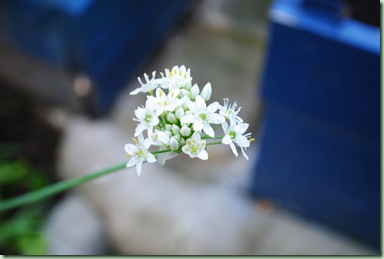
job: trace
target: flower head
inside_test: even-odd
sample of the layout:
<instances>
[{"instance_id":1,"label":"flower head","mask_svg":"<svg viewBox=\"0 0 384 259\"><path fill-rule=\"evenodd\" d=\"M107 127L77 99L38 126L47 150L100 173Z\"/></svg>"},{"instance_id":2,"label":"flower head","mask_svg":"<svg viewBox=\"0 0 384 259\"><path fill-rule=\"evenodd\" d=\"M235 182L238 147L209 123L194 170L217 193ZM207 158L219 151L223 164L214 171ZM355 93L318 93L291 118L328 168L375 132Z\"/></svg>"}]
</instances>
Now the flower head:
<instances>
[{"instance_id":1,"label":"flower head","mask_svg":"<svg viewBox=\"0 0 384 259\"><path fill-rule=\"evenodd\" d=\"M177 88L184 88L188 90L190 90L190 89L192 85L192 78L190 75L190 69L187 70L185 66L183 64L181 67L175 66L170 70L169 69L165 69L165 77L162 73L164 80L165 78L168 84L168 89L171 91Z\"/></svg>"},{"instance_id":2,"label":"flower head","mask_svg":"<svg viewBox=\"0 0 384 259\"><path fill-rule=\"evenodd\" d=\"M144 139L143 135L139 135L138 140L134 139L135 145L133 144L126 144L124 148L127 153L126 155L131 159L127 162L126 167L131 167L135 165L136 165L136 170L138 175L140 176L143 162L153 163L157 161L154 155L150 152L148 150L152 143L152 141L150 138Z\"/></svg>"},{"instance_id":3,"label":"flower head","mask_svg":"<svg viewBox=\"0 0 384 259\"><path fill-rule=\"evenodd\" d=\"M141 92L145 93L146 92L151 92L158 87L162 87L161 80L157 79L155 79L156 72L155 70L152 74L152 79L149 79L148 75L146 74L144 74L144 76L146 81L144 84L141 80L139 76L138 79L139 82L142 86L130 92L130 95L135 95Z\"/></svg>"},{"instance_id":4,"label":"flower head","mask_svg":"<svg viewBox=\"0 0 384 259\"><path fill-rule=\"evenodd\" d=\"M231 105L229 105L229 99L227 98L224 99L224 104L223 106L219 106L219 113L224 116L227 120L235 120L239 122L243 122L242 118L239 117L238 114L240 112L241 108L240 106L236 111L237 105L237 103L235 102Z\"/></svg>"},{"instance_id":5,"label":"flower head","mask_svg":"<svg viewBox=\"0 0 384 259\"><path fill-rule=\"evenodd\" d=\"M246 148L250 146L250 141L251 143L250 137L251 133L246 133L248 134L243 135L250 125L246 123L238 123L238 125L235 121L231 121L231 125L229 127L227 122L224 122L222 125L223 130L225 135L224 136L221 143L225 144L230 145L231 148L233 153L238 157L238 153L234 143L238 146L239 146L241 150L244 157L248 160L248 157L245 152Z\"/></svg>"},{"instance_id":6,"label":"flower head","mask_svg":"<svg viewBox=\"0 0 384 259\"><path fill-rule=\"evenodd\" d=\"M182 147L182 151L187 154L192 158L198 157L199 158L203 160L207 160L208 158L208 154L206 150L205 151L206 146L206 142L205 140L201 140L201 136L198 132L194 132L191 138L190 138L186 140L186 144Z\"/></svg>"},{"instance_id":7,"label":"flower head","mask_svg":"<svg viewBox=\"0 0 384 259\"><path fill-rule=\"evenodd\" d=\"M208 106L207 107L203 98L198 95L195 100L195 102L188 102L187 105L190 109L186 113L181 119L181 123L193 123L193 130L197 132L204 131L209 137L214 137L214 131L210 123L217 124L224 123L225 119L222 115L215 113L220 105L216 101Z\"/></svg>"},{"instance_id":8,"label":"flower head","mask_svg":"<svg viewBox=\"0 0 384 259\"><path fill-rule=\"evenodd\" d=\"M140 123L136 128L134 136L136 137L140 135L145 130L149 131L148 132L148 136L151 137L153 132L153 127L157 125L160 121L158 116L163 112L159 109L156 109L156 103L151 99L147 99L145 107L139 107L135 112L137 119L133 119L135 120L140 122Z\"/></svg>"},{"instance_id":9,"label":"flower head","mask_svg":"<svg viewBox=\"0 0 384 259\"><path fill-rule=\"evenodd\" d=\"M180 89L175 89L169 92L168 95L160 88L156 88L156 97L150 96L147 98L149 99L156 104L156 109L159 109L158 112L160 115L164 110L169 111L174 111L177 106L178 106L180 102L180 98L177 98L180 91Z\"/></svg>"},{"instance_id":10,"label":"flower head","mask_svg":"<svg viewBox=\"0 0 384 259\"><path fill-rule=\"evenodd\" d=\"M207 104L212 94L212 86L208 82L200 92L198 84L193 84L189 69L184 66L175 66L170 70L165 68L165 75L161 72L161 78L156 79L153 71L151 79L144 73L145 83L139 79L141 87L132 91L131 95L142 92L149 93L144 106L138 107L135 111L134 121L138 121L134 136L139 138L132 144L126 144L125 149L130 159L127 164L127 168L136 165L137 174L140 175L143 162L156 163L164 164L166 160L176 157L182 152L193 158L197 157L203 160L208 159L207 145L225 144L229 145L235 155L238 156L237 146L240 148L245 158L249 159L245 152L251 141L251 133L245 133L249 126L238 115L240 110L235 102L230 106L228 98L224 99L224 106L216 102ZM215 138L215 132L221 124L225 136ZM148 150L151 145L158 149L152 153ZM212 124L219 124L213 128ZM221 141L214 141L221 138Z\"/></svg>"}]
</instances>

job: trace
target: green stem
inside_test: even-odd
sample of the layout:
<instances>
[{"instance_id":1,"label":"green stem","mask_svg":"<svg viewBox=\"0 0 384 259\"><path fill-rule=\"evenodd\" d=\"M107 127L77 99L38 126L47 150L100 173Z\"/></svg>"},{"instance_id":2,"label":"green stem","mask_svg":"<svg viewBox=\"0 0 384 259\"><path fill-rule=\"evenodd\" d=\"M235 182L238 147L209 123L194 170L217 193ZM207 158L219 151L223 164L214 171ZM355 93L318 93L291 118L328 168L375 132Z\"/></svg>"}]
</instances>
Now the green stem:
<instances>
[{"instance_id":1,"label":"green stem","mask_svg":"<svg viewBox=\"0 0 384 259\"><path fill-rule=\"evenodd\" d=\"M5 201L1 201L0 206L0 212L15 208L23 205L31 203L36 202L50 196L58 193L72 188L85 183L102 176L125 168L126 166L126 162L120 164L103 169L86 175L58 182L52 185L47 186L35 191L30 192ZM159 150L151 153L156 156L161 153L172 152L171 150Z\"/></svg>"},{"instance_id":2,"label":"green stem","mask_svg":"<svg viewBox=\"0 0 384 259\"><path fill-rule=\"evenodd\" d=\"M214 131L215 131L222 125L220 124L219 124L214 127Z\"/></svg>"},{"instance_id":3,"label":"green stem","mask_svg":"<svg viewBox=\"0 0 384 259\"><path fill-rule=\"evenodd\" d=\"M151 153L156 157L158 156L156 155L163 153L172 152L172 151L168 149L166 150L160 150L152 152Z\"/></svg>"},{"instance_id":4,"label":"green stem","mask_svg":"<svg viewBox=\"0 0 384 259\"><path fill-rule=\"evenodd\" d=\"M214 142L206 143L206 145L213 145L222 144L221 140L220 142Z\"/></svg>"},{"instance_id":5,"label":"green stem","mask_svg":"<svg viewBox=\"0 0 384 259\"><path fill-rule=\"evenodd\" d=\"M207 136L203 136L202 139L221 139L225 136L216 136L212 138L213 137Z\"/></svg>"},{"instance_id":6,"label":"green stem","mask_svg":"<svg viewBox=\"0 0 384 259\"><path fill-rule=\"evenodd\" d=\"M2 201L0 204L0 212L14 208L23 205L38 201L50 196L66 190L77 186L90 181L94 179L102 176L125 168L126 166L126 162L119 164L85 175L75 178L70 179L56 183L38 190L15 197L8 200Z\"/></svg>"}]
</instances>

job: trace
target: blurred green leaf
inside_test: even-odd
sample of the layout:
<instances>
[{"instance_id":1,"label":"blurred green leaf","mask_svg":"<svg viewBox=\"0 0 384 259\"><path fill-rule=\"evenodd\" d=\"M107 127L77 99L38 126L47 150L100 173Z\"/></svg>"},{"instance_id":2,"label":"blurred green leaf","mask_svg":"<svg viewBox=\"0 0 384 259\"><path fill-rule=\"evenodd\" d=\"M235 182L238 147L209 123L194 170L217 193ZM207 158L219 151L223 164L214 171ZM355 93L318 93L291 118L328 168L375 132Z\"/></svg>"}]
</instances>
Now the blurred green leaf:
<instances>
[{"instance_id":1,"label":"blurred green leaf","mask_svg":"<svg viewBox=\"0 0 384 259\"><path fill-rule=\"evenodd\" d=\"M40 170L31 168L27 176L28 186L31 190L38 189L47 185L49 185L49 181L43 174Z\"/></svg>"},{"instance_id":2,"label":"blurred green leaf","mask_svg":"<svg viewBox=\"0 0 384 259\"><path fill-rule=\"evenodd\" d=\"M5 247L13 251L17 251L16 254L31 255L41 255L46 253L46 242L41 232L42 225L46 210L43 205L38 205L24 208L20 210L12 217L7 218L7 220L2 220L2 224L0 226L0 247Z\"/></svg>"},{"instance_id":3,"label":"blurred green leaf","mask_svg":"<svg viewBox=\"0 0 384 259\"><path fill-rule=\"evenodd\" d=\"M31 234L29 235L25 235L20 237L17 241L17 245L22 255L43 255L47 253L47 244L46 240L42 234Z\"/></svg>"},{"instance_id":4,"label":"blurred green leaf","mask_svg":"<svg viewBox=\"0 0 384 259\"><path fill-rule=\"evenodd\" d=\"M15 161L4 161L0 163L0 185L2 184L6 184L22 180L22 178L26 176L26 175L30 169L29 165L24 161L22 160L19 160Z\"/></svg>"}]
</instances>

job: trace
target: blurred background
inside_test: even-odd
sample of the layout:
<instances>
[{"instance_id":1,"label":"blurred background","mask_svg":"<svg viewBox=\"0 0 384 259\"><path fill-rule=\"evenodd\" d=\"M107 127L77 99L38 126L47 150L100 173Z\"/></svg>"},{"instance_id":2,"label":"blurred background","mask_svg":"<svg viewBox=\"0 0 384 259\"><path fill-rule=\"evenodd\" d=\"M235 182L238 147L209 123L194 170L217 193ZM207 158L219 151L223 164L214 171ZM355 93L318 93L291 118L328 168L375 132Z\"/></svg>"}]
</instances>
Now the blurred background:
<instances>
[{"instance_id":1,"label":"blurred background","mask_svg":"<svg viewBox=\"0 0 384 259\"><path fill-rule=\"evenodd\" d=\"M193 81L201 87L210 81L214 90L211 100L220 102L227 97L242 107L240 115L249 125L256 140L247 151L250 160L233 156L230 149L214 146L208 150L209 161L196 161L184 156L168 161L165 165L144 165L142 175L138 178L134 169L126 169L35 204L0 213L0 254L13 255L354 255L381 255L380 135L380 1L330 0L170 0L112 1L88 0L0 0L0 193L0 201L47 185L125 161L124 144L130 142L136 125L132 119L136 108L144 103L146 95L130 96L129 92L138 87L137 77L177 65L190 68Z\"/></svg>"}]
</instances>

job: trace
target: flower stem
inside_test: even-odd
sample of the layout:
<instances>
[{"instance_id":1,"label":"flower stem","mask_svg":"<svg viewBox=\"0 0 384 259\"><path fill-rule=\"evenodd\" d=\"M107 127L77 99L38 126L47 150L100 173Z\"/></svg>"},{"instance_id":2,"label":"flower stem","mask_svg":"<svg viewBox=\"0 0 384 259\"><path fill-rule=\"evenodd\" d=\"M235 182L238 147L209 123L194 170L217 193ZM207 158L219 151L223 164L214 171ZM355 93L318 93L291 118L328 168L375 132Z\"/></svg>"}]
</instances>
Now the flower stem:
<instances>
[{"instance_id":1,"label":"flower stem","mask_svg":"<svg viewBox=\"0 0 384 259\"><path fill-rule=\"evenodd\" d=\"M211 142L205 144L207 145L213 145L222 144L221 140L220 142Z\"/></svg>"},{"instance_id":2,"label":"flower stem","mask_svg":"<svg viewBox=\"0 0 384 259\"><path fill-rule=\"evenodd\" d=\"M203 136L202 139L221 139L225 136L217 136L213 137L207 136Z\"/></svg>"},{"instance_id":3,"label":"flower stem","mask_svg":"<svg viewBox=\"0 0 384 259\"><path fill-rule=\"evenodd\" d=\"M168 149L166 150L161 150L150 152L156 157L158 156L156 155L163 153L171 152L173 151Z\"/></svg>"},{"instance_id":4,"label":"flower stem","mask_svg":"<svg viewBox=\"0 0 384 259\"><path fill-rule=\"evenodd\" d=\"M126 162L112 166L106 168L86 175L70 179L59 182L29 193L24 194L8 200L1 201L0 206L0 212L4 211L27 204L41 200L45 198L66 190L72 188L90 181L94 179L102 176L125 168L126 166Z\"/></svg>"}]
</instances>

